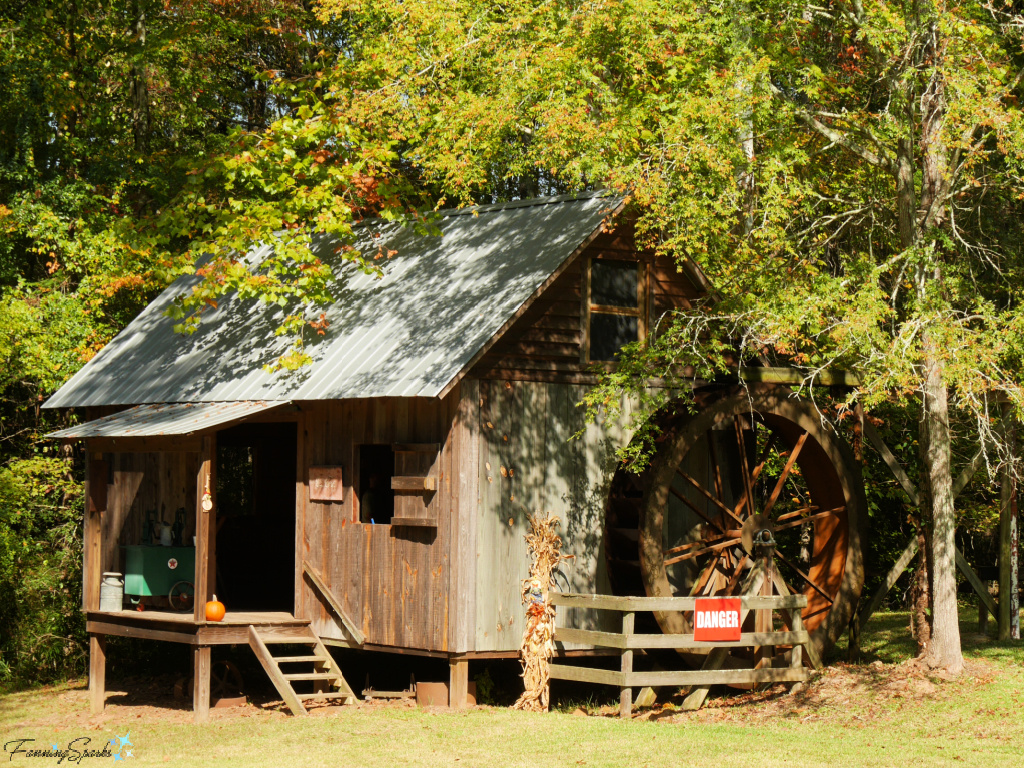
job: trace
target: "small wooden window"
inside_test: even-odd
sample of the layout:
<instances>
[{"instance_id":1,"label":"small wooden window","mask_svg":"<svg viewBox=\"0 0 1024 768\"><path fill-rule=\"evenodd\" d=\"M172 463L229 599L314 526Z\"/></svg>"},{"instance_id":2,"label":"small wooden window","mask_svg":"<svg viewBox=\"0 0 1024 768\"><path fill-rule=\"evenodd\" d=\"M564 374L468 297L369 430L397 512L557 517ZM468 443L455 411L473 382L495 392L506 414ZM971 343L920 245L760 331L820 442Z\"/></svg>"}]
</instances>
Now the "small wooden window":
<instances>
[{"instance_id":1,"label":"small wooden window","mask_svg":"<svg viewBox=\"0 0 1024 768\"><path fill-rule=\"evenodd\" d=\"M616 354L627 344L642 340L646 335L647 285L646 264L642 262L599 258L592 258L588 264L583 316L586 339L584 346L584 362L614 362Z\"/></svg>"},{"instance_id":2,"label":"small wooden window","mask_svg":"<svg viewBox=\"0 0 1024 768\"><path fill-rule=\"evenodd\" d=\"M395 457L391 445L370 444L358 446L358 498L359 522L369 524L390 524L394 513L394 492L391 487L394 475Z\"/></svg>"}]
</instances>

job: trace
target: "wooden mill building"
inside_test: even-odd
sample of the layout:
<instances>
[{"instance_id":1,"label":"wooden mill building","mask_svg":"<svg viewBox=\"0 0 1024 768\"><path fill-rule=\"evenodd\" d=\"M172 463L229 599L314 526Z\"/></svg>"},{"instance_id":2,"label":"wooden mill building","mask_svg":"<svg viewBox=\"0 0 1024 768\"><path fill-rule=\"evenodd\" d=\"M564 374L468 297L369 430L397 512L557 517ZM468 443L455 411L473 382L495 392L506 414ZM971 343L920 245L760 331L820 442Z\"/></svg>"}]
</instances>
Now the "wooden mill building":
<instances>
[{"instance_id":1,"label":"wooden mill building","mask_svg":"<svg viewBox=\"0 0 1024 768\"><path fill-rule=\"evenodd\" d=\"M296 372L268 372L289 342L273 334L287 309L230 298L209 313L192 337L174 333L166 309L199 278L181 277L45 404L50 408L76 408L86 419L53 437L85 441L87 464L84 600L91 640L93 705L103 706L105 636L119 635L190 644L195 649L194 704L199 720L209 708L210 646L248 642L278 684L313 679L322 697L324 682L348 693L328 646L422 653L449 659L453 703L465 697L469 659L515 656L524 627L519 585L529 570L525 513L551 511L561 517L566 551L576 556L564 566L565 588L580 592L635 591L640 569L637 523L620 509L636 491L618 475L614 451L631 438L621 424L587 425L578 404L594 379L593 364L609 365L623 343L645 338L658 317L701 296L702 277L635 248L629 224L615 224L619 198L582 194L441 212L439 237L372 221L361 227L361 250L395 250L380 279L338 262L336 243L324 237L312 246L336 270L335 301L327 310L328 329L306 344L313 363ZM190 613L175 612L157 598L144 610L100 610L101 573L130 571L125 554L154 543L154 523L176 523L177 544L194 549L195 568L180 571L199 597ZM808 575L825 595L860 587L844 575L860 558L835 558L837 544L819 531ZM717 498L686 489L673 491L673 504L684 504L690 530L733 501L732 475L716 480ZM314 672L290 674L268 656L283 641L313 647ZM206 622L202 603L216 592L228 609L224 622ZM568 626L596 628L593 616L572 610L559 618ZM834 506L856 495L843 480ZM829 563L814 571L813 557Z\"/></svg>"}]
</instances>

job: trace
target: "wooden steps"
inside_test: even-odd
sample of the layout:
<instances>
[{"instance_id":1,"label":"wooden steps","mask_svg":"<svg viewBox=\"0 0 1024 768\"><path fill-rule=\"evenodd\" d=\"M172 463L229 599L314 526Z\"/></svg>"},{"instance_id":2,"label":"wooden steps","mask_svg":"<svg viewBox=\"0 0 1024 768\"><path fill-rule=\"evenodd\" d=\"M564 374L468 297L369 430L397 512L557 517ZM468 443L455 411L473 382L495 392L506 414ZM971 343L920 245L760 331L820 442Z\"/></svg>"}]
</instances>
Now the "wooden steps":
<instances>
[{"instance_id":1,"label":"wooden steps","mask_svg":"<svg viewBox=\"0 0 1024 768\"><path fill-rule=\"evenodd\" d=\"M300 716L307 714L303 701L322 701L341 698L346 703L355 703L356 696L344 678L337 664L317 635L307 626L305 636L287 639L268 637L256 626L250 626L248 630L249 644L280 695L293 715ZM268 645L306 646L312 650L309 655L289 655L273 656ZM300 664L311 665L311 670L283 672L281 664L293 665ZM295 690L293 682L311 682L318 690L301 692ZM319 690L326 685L334 690Z\"/></svg>"}]
</instances>

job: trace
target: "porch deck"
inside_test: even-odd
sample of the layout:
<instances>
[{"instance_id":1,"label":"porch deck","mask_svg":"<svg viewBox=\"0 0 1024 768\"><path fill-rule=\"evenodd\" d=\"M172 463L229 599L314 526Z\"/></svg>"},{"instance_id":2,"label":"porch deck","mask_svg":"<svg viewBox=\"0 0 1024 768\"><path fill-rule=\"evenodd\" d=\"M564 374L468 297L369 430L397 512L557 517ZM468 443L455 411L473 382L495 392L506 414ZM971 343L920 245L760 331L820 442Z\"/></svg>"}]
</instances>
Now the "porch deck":
<instances>
[{"instance_id":1,"label":"porch deck","mask_svg":"<svg viewBox=\"0 0 1024 768\"><path fill-rule=\"evenodd\" d=\"M277 640L308 638L309 620L297 618L288 612L227 612L221 622L196 621L191 613L148 610L144 611L120 611L114 612L86 611L87 631L92 634L120 636L182 643L197 646L233 644L249 644L248 627L253 626L259 628L262 636Z\"/></svg>"}]
</instances>

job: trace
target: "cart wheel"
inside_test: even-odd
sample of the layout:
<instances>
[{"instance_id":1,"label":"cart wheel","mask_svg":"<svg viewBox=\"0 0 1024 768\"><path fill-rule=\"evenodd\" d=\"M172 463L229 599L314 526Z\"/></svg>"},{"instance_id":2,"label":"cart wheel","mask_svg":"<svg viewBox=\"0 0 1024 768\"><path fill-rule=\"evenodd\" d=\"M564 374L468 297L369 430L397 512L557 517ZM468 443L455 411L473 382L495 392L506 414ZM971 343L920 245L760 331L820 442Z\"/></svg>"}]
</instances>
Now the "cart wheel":
<instances>
[{"instance_id":1,"label":"cart wheel","mask_svg":"<svg viewBox=\"0 0 1024 768\"><path fill-rule=\"evenodd\" d=\"M168 598L171 609L176 611L183 612L192 610L194 606L195 596L195 591L194 586L191 582L181 581L174 584L169 593Z\"/></svg>"},{"instance_id":2,"label":"cart wheel","mask_svg":"<svg viewBox=\"0 0 1024 768\"><path fill-rule=\"evenodd\" d=\"M211 672L210 699L215 703L218 699L233 698L244 696L244 680L237 666L230 661L222 660L216 662L212 665ZM192 699L194 678L190 676L181 681L182 696Z\"/></svg>"},{"instance_id":3,"label":"cart wheel","mask_svg":"<svg viewBox=\"0 0 1024 768\"><path fill-rule=\"evenodd\" d=\"M225 698L236 698L244 695L244 682L241 674L236 665L229 661L217 661L211 669L211 698L215 700Z\"/></svg>"}]
</instances>

